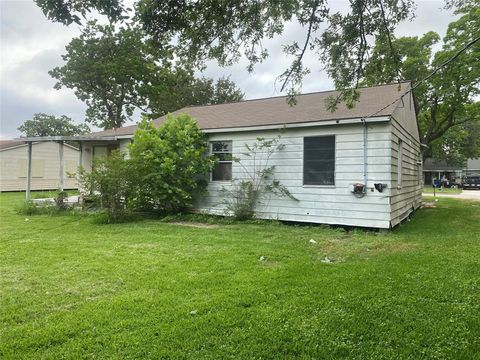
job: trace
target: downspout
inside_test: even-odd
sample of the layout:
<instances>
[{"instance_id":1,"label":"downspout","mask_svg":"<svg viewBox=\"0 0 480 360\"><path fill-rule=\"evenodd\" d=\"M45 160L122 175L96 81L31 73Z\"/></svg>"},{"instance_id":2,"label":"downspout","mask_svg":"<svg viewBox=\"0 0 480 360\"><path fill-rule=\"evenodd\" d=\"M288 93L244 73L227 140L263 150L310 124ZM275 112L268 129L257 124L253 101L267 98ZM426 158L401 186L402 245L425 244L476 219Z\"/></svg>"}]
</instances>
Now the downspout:
<instances>
[{"instance_id":1,"label":"downspout","mask_svg":"<svg viewBox=\"0 0 480 360\"><path fill-rule=\"evenodd\" d=\"M364 194L366 193L367 189L367 165L368 167L367 160L368 140L367 126L366 119L363 118L362 120L364 127L363 135L364 137L363 141L364 155L364 168L363 173L364 191L363 189Z\"/></svg>"}]
</instances>

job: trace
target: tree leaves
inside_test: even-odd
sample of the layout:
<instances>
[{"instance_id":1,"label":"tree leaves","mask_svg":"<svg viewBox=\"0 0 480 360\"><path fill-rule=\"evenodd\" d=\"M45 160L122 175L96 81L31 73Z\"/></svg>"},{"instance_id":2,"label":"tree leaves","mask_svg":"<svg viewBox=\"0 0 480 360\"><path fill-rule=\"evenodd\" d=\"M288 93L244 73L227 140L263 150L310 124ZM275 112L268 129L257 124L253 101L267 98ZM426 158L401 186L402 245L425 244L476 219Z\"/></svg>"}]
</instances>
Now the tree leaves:
<instances>
[{"instance_id":1,"label":"tree leaves","mask_svg":"<svg viewBox=\"0 0 480 360\"><path fill-rule=\"evenodd\" d=\"M27 120L17 129L21 131L25 137L48 136L71 136L85 134L91 131L86 124L75 124L72 119L64 115L60 117L56 117L52 115L48 115L43 113L36 113L31 120Z\"/></svg>"}]
</instances>

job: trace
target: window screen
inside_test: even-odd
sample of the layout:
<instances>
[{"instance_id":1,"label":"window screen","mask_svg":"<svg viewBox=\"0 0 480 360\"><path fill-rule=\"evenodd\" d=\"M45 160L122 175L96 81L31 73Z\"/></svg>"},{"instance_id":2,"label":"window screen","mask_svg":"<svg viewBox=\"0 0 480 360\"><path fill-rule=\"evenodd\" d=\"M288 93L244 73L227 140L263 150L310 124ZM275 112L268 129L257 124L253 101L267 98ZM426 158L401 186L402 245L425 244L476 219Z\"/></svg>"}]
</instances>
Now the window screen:
<instances>
[{"instance_id":1,"label":"window screen","mask_svg":"<svg viewBox=\"0 0 480 360\"><path fill-rule=\"evenodd\" d=\"M214 156L217 157L218 161L215 167L212 172L212 181L225 181L232 180L232 141L216 141L211 143L211 151Z\"/></svg>"},{"instance_id":2,"label":"window screen","mask_svg":"<svg viewBox=\"0 0 480 360\"><path fill-rule=\"evenodd\" d=\"M398 141L398 152L397 157L398 155L397 174L397 187L400 188L402 187L402 183L403 163L403 142L400 138Z\"/></svg>"},{"instance_id":3,"label":"window screen","mask_svg":"<svg viewBox=\"0 0 480 360\"><path fill-rule=\"evenodd\" d=\"M306 185L334 185L335 181L335 136L323 136L319 137L304 137L304 166L303 183Z\"/></svg>"}]
</instances>

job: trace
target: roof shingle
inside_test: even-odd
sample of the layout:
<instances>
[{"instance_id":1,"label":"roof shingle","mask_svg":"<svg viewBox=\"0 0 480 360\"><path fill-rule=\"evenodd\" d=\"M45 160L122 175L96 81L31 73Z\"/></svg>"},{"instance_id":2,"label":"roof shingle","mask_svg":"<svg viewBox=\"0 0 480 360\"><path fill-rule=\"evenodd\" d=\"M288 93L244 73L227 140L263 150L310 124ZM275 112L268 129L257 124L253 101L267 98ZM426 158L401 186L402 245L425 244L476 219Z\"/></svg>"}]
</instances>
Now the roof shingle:
<instances>
[{"instance_id":1,"label":"roof shingle","mask_svg":"<svg viewBox=\"0 0 480 360\"><path fill-rule=\"evenodd\" d=\"M383 107L386 108L374 115L378 117L391 115L397 106L401 96L411 87L409 81L404 83L383 85L359 89L360 98L353 108L349 109L342 102L334 112L327 110L326 105L327 98L338 95L339 91L328 91L297 95L297 103L294 107L288 105L285 96L250 100L224 104L186 107L171 113L176 114L184 113L188 114L198 121L199 127L204 130L211 129L225 129L241 127L292 124L365 117L370 116ZM107 130L95 133L96 136L106 136L113 135L120 136L133 134L138 125L132 125L120 128ZM166 115L153 121L158 125L165 121Z\"/></svg>"}]
</instances>

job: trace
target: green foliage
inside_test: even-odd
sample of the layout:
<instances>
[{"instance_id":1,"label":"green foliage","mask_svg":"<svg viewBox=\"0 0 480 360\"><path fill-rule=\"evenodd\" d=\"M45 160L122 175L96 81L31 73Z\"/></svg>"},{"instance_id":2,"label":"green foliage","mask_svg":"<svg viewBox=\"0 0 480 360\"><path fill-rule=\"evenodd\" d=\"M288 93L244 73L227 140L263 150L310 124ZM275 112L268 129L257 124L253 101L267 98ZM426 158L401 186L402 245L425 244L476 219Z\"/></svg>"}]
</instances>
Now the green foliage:
<instances>
[{"instance_id":1,"label":"green foliage","mask_svg":"<svg viewBox=\"0 0 480 360\"><path fill-rule=\"evenodd\" d=\"M95 125L104 128L121 127L137 107L143 108L147 103L146 97L139 91L141 84L149 81L152 70L155 66L155 57L151 50L142 40L143 34L138 28L121 28L117 29L112 25L100 25L93 21L88 23L78 38L74 38L66 47L67 53L61 57L66 61L65 65L55 68L48 73L57 80L55 88L59 89L63 87L74 89L76 96L87 104L86 120Z\"/></svg>"},{"instance_id":2,"label":"green foliage","mask_svg":"<svg viewBox=\"0 0 480 360\"><path fill-rule=\"evenodd\" d=\"M480 93L480 67L475 65L480 57L480 42L477 42L435 75L416 88L415 95L417 101L418 117L422 143L430 147L423 152L424 157L434 157L449 161L455 160L461 162L468 157L477 157L480 151L478 139L478 125L480 121L480 108L478 100ZM469 42L480 36L480 8L467 6L456 10L462 17L449 25L447 33L443 40L442 49L433 54L433 47L440 39L437 33L430 32L421 37L405 37L393 40L392 45L395 50L394 57L389 55L391 50L387 41L377 40L371 58L365 68L364 83L370 85L393 82L400 73L401 79L412 80L414 85L455 54Z\"/></svg>"},{"instance_id":3,"label":"green foliage","mask_svg":"<svg viewBox=\"0 0 480 360\"><path fill-rule=\"evenodd\" d=\"M125 27L117 27L113 25L100 25L93 21L88 23L78 38L74 38L66 47L67 53L61 57L67 62L63 66L55 68L48 73L57 80L56 89L64 87L73 89L77 97L87 104L86 121L105 129L121 127L133 114L136 108L154 118L190 105L201 105L243 100L243 94L229 78L221 78L215 83L208 78L196 79L193 71L182 65L174 65L170 50L160 51L145 40L145 35L142 30L135 26Z\"/></svg>"},{"instance_id":4,"label":"green foliage","mask_svg":"<svg viewBox=\"0 0 480 360\"><path fill-rule=\"evenodd\" d=\"M159 49L173 51L176 57L201 69L205 67L208 60L215 59L221 66L227 66L237 62L243 57L248 61L248 71L253 71L255 65L261 62L269 56L269 49L264 47L265 40L283 36L286 23L292 21L301 24L305 35L301 42L283 44L284 53L292 59L291 63L280 76L282 83L282 91L287 88L293 102L293 96L299 91L304 76L311 71L302 61L306 52L320 53L320 59L324 60L328 73L333 77L336 87L342 89L355 87L361 78L371 45L367 38L383 37L385 33L392 33L400 22L411 18L415 7L413 0L391 0L383 1L373 0L349 1L350 8L348 12L330 14L330 2L326 0L240 1L210 1L204 0L166 1L140 0L135 3L135 20ZM75 8L60 8L50 0L37 0L38 4L51 19L69 23L72 15L96 9L102 13L106 0L79 2ZM112 11L122 12L122 6L112 1ZM342 97L352 102L351 92L345 92ZM328 30L320 31L326 25Z\"/></svg>"},{"instance_id":5,"label":"green foliage","mask_svg":"<svg viewBox=\"0 0 480 360\"><path fill-rule=\"evenodd\" d=\"M129 161L125 159L125 154L119 151L114 151L106 158L95 158L92 165L92 169L89 173L83 169L80 170L80 186L89 203L93 203L93 205L104 210L106 215L105 222L122 222L129 214L128 202L130 198L132 190L132 180L131 166Z\"/></svg>"},{"instance_id":6,"label":"green foliage","mask_svg":"<svg viewBox=\"0 0 480 360\"><path fill-rule=\"evenodd\" d=\"M36 113L31 120L27 120L17 129L21 131L25 137L48 136L71 136L85 134L91 131L86 124L75 124L72 119L64 115L60 117L56 117L52 115L48 115L43 113Z\"/></svg>"},{"instance_id":7,"label":"green foliage","mask_svg":"<svg viewBox=\"0 0 480 360\"><path fill-rule=\"evenodd\" d=\"M144 91L148 94L150 112L149 118L156 118L187 106L218 104L230 102L237 102L243 100L244 96L243 92L236 87L235 83L228 78L220 78L215 83L213 79L203 77L199 79L195 79L193 71L179 68L176 68L174 72L162 77L152 77L149 85L145 85Z\"/></svg>"},{"instance_id":8,"label":"green foliage","mask_svg":"<svg viewBox=\"0 0 480 360\"><path fill-rule=\"evenodd\" d=\"M123 0L39 0L34 0L37 5L41 8L47 18L53 21L61 22L66 25L69 25L73 23L81 24L81 18L85 18L91 11L96 11L102 15L106 15L110 22L118 21L125 18L123 4Z\"/></svg>"},{"instance_id":9,"label":"green foliage","mask_svg":"<svg viewBox=\"0 0 480 360\"><path fill-rule=\"evenodd\" d=\"M229 188L223 187L222 190L226 214L233 215L236 220L245 220L252 219L255 215L255 210L268 195L275 195L279 197L287 197L293 200L296 200L287 188L274 178L274 174L275 166L269 164L271 157L276 153L281 151L285 148L285 144L281 143L281 134L276 137L271 139L266 139L262 137L257 137L256 141L252 144L245 143L245 152L241 153L244 159L249 161L253 164L248 166L243 164L241 159L236 157L232 159L235 163L238 163L243 170L242 178L232 180L232 184Z\"/></svg>"},{"instance_id":10,"label":"green foliage","mask_svg":"<svg viewBox=\"0 0 480 360\"><path fill-rule=\"evenodd\" d=\"M206 155L208 148L205 135L200 130L195 120L184 113L175 117L168 114L166 121L158 128L152 123L144 119L140 124L133 137L133 142L130 146L130 155L132 167L132 173L136 175L133 185L135 192L133 198L135 209L174 212L191 206L195 194L204 193L207 184L206 177L215 164L214 158Z\"/></svg>"}]
</instances>

